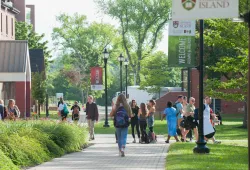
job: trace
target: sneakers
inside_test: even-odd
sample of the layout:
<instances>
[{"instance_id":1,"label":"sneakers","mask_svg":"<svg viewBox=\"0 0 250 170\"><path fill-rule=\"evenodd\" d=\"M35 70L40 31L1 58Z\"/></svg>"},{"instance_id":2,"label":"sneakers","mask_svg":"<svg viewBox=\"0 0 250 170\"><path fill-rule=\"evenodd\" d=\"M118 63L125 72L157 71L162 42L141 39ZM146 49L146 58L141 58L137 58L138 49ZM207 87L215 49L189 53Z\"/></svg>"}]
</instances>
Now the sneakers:
<instances>
[{"instance_id":1,"label":"sneakers","mask_svg":"<svg viewBox=\"0 0 250 170\"><path fill-rule=\"evenodd\" d=\"M121 157L125 157L124 148L122 148L121 151Z\"/></svg>"},{"instance_id":2,"label":"sneakers","mask_svg":"<svg viewBox=\"0 0 250 170\"><path fill-rule=\"evenodd\" d=\"M136 143L136 142L135 138L132 143Z\"/></svg>"},{"instance_id":3,"label":"sneakers","mask_svg":"<svg viewBox=\"0 0 250 170\"><path fill-rule=\"evenodd\" d=\"M221 141L216 141L216 140L212 143L217 144L221 144Z\"/></svg>"},{"instance_id":4,"label":"sneakers","mask_svg":"<svg viewBox=\"0 0 250 170\"><path fill-rule=\"evenodd\" d=\"M170 142L166 140L165 143L169 143Z\"/></svg>"}]
</instances>

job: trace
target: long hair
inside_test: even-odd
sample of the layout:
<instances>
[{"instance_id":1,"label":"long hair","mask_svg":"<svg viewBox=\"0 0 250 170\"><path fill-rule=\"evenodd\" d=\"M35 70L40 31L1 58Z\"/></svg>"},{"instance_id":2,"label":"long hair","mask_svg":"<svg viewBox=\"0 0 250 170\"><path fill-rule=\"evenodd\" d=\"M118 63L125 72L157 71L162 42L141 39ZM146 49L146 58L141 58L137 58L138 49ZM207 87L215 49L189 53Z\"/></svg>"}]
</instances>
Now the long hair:
<instances>
[{"instance_id":1,"label":"long hair","mask_svg":"<svg viewBox=\"0 0 250 170\"><path fill-rule=\"evenodd\" d=\"M144 117L146 116L147 112L146 104L145 103L141 103L140 106L141 112Z\"/></svg>"},{"instance_id":2,"label":"long hair","mask_svg":"<svg viewBox=\"0 0 250 170\"><path fill-rule=\"evenodd\" d=\"M148 102L152 103L152 107L153 105L155 108L156 104L155 100L151 100Z\"/></svg>"},{"instance_id":3,"label":"long hair","mask_svg":"<svg viewBox=\"0 0 250 170\"><path fill-rule=\"evenodd\" d=\"M117 99L116 104L116 108L117 110L120 106L121 103L127 112L129 116L130 114L131 116L132 111L131 108L127 102L127 101L124 95L122 94L120 94Z\"/></svg>"},{"instance_id":4,"label":"long hair","mask_svg":"<svg viewBox=\"0 0 250 170\"><path fill-rule=\"evenodd\" d=\"M134 99L130 102L132 103L130 105L132 109L133 105L133 102L135 102L135 106L136 108L137 104L135 100Z\"/></svg>"}]
</instances>

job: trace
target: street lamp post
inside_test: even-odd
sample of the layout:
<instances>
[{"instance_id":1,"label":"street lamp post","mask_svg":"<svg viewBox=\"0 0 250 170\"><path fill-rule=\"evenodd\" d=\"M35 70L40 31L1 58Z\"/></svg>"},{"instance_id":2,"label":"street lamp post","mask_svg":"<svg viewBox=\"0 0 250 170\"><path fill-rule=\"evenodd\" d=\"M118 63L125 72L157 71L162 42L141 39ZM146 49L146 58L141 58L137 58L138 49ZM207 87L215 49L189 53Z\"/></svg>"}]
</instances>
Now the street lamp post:
<instances>
[{"instance_id":1,"label":"street lamp post","mask_svg":"<svg viewBox=\"0 0 250 170\"><path fill-rule=\"evenodd\" d=\"M110 127L108 121L108 115L107 102L108 98L107 100L107 61L109 56L109 52L108 54L106 47L103 53L105 68L105 125L104 123L103 127Z\"/></svg>"},{"instance_id":2,"label":"street lamp post","mask_svg":"<svg viewBox=\"0 0 250 170\"><path fill-rule=\"evenodd\" d=\"M126 98L128 98L128 94L127 91L128 83L127 81L128 77L127 79L128 75L128 66L129 62L127 57L124 62L126 73L126 84L125 88Z\"/></svg>"},{"instance_id":3,"label":"street lamp post","mask_svg":"<svg viewBox=\"0 0 250 170\"><path fill-rule=\"evenodd\" d=\"M203 75L204 69L203 71L204 65L203 61L204 39L204 20L200 20L200 56L199 73L200 74L199 79L199 119L198 132L199 136L198 138L197 145L193 150L194 153L209 153L210 151L210 150L206 145L206 141L204 140L203 117L204 104L203 103L203 81L204 77Z\"/></svg>"},{"instance_id":4,"label":"street lamp post","mask_svg":"<svg viewBox=\"0 0 250 170\"><path fill-rule=\"evenodd\" d=\"M121 53L119 57L118 56L118 60L120 63L120 92L122 95L122 63L124 60L124 58Z\"/></svg>"}]
</instances>

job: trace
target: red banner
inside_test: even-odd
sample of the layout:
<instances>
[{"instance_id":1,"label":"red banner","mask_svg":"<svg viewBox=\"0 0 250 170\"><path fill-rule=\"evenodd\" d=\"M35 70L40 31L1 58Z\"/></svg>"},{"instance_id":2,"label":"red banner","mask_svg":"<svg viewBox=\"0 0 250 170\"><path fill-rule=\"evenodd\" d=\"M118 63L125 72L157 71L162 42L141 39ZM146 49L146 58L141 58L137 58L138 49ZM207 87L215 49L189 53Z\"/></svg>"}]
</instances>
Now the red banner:
<instances>
[{"instance_id":1,"label":"red banner","mask_svg":"<svg viewBox=\"0 0 250 170\"><path fill-rule=\"evenodd\" d=\"M91 90L103 90L103 81L102 76L103 78L102 73L102 67L92 67L91 70Z\"/></svg>"}]
</instances>

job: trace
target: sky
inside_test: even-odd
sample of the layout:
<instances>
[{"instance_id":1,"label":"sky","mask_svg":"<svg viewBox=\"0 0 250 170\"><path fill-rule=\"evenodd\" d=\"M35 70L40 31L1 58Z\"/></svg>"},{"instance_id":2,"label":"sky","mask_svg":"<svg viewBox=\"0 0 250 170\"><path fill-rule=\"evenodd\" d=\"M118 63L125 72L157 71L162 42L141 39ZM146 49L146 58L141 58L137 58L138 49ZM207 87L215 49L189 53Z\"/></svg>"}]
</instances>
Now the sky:
<instances>
[{"instance_id":1,"label":"sky","mask_svg":"<svg viewBox=\"0 0 250 170\"><path fill-rule=\"evenodd\" d=\"M52 49L53 47L53 43L51 37L52 31L54 27L59 26L59 25L56 21L56 16L60 14L61 13L66 13L72 15L75 13L86 15L87 17L88 22L102 22L111 24L116 27L120 26L118 22L107 15L105 15L100 12L99 11L97 6L94 2L94 0L68 0L70 1L62 0L26 0L26 5L30 4L35 5L35 14L36 24L35 28L36 32L40 34L44 33L45 35L45 40L49 40L49 48ZM166 28L164 31L164 37L162 41L158 46L157 50L159 50L164 51L167 55L168 43L168 33Z\"/></svg>"}]
</instances>

